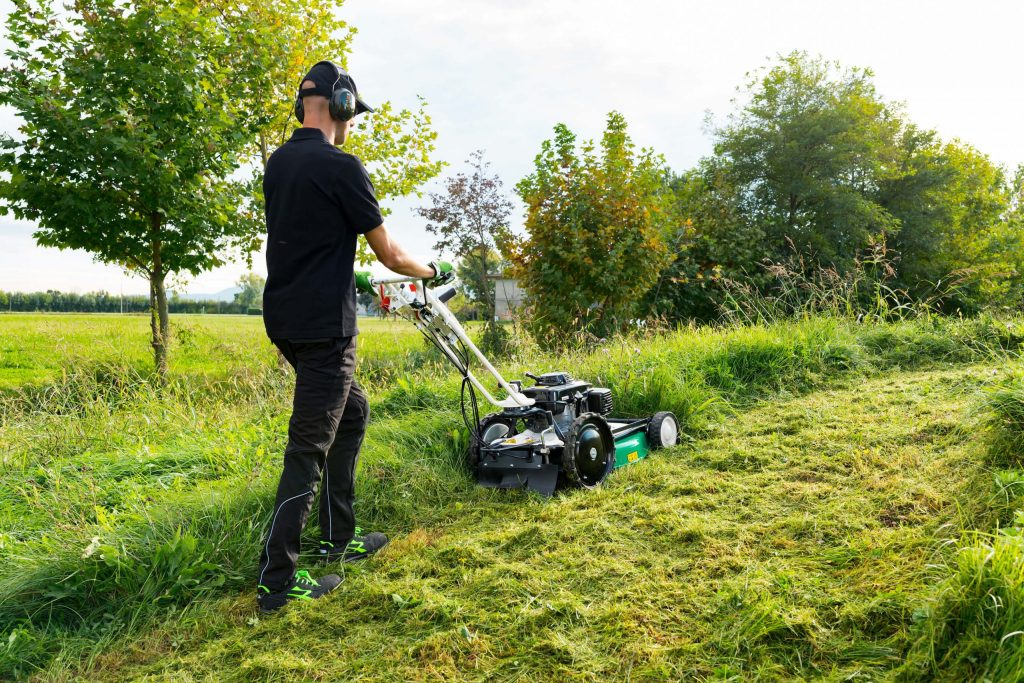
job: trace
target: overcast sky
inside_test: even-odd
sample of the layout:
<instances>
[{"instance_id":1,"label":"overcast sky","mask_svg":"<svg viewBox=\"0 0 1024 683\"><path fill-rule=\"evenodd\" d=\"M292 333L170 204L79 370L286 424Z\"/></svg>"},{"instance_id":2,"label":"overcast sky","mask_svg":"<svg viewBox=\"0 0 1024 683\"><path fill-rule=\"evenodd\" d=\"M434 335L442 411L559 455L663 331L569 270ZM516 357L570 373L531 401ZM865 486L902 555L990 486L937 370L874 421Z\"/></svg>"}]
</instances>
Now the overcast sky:
<instances>
[{"instance_id":1,"label":"overcast sky","mask_svg":"<svg viewBox=\"0 0 1024 683\"><path fill-rule=\"evenodd\" d=\"M417 94L426 97L438 134L438 156L451 164L446 173L460 169L471 151L482 148L509 190L529 170L540 145L559 121L586 138L600 136L606 114L614 108L625 114L635 142L662 152L673 169L682 171L711 150L703 123L708 110L719 120L729 113L737 84L772 56L798 49L875 70L877 86L884 97L905 102L910 118L948 138L959 137L1011 168L1024 161L1024 78L1024 3L1016 0L962 2L893 0L838 3L806 0L716 0L712 2L637 0L617 3L589 0L348 0L341 12L359 30L348 65L365 100L414 107ZM0 216L0 290L148 291L144 281L126 278L118 269L94 263L88 254L40 248L33 243L31 225ZM432 255L432 239L413 212L420 200L392 201L388 226L408 248L425 260ZM230 286L245 269L236 264L192 279L188 292L214 292ZM0 112L0 129L13 132L18 121L8 112ZM256 270L265 274L262 255L255 256ZM0 8L6 15L10 1L0 0Z\"/></svg>"}]
</instances>

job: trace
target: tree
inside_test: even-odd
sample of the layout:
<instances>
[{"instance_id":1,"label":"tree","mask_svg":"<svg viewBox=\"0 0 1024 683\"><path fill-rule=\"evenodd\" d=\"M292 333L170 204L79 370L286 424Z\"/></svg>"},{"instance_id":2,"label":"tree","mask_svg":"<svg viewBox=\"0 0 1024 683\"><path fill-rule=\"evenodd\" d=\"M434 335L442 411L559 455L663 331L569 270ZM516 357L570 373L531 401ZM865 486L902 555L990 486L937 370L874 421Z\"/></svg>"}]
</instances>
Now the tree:
<instances>
[{"instance_id":1,"label":"tree","mask_svg":"<svg viewBox=\"0 0 1024 683\"><path fill-rule=\"evenodd\" d=\"M485 272L489 275L500 275L504 273L510 268L510 264L497 249L490 249L485 253L479 250L471 252L455 264L455 270L457 278L462 284L462 290L470 300L481 303L481 319L486 318L487 301L494 302L494 281L489 278L481 283L481 272ZM482 284L486 284L486 290L482 289Z\"/></svg>"},{"instance_id":2,"label":"tree","mask_svg":"<svg viewBox=\"0 0 1024 683\"><path fill-rule=\"evenodd\" d=\"M838 63L809 57L806 53L793 52L769 68L754 73L744 91L746 103L728 118L727 124L715 130L715 155L727 182L740 190L735 196L740 202L739 209L765 233L765 257L782 258L788 241L843 270L851 264L856 253L898 228L898 222L875 199L878 184L901 174L897 140L902 127L899 109L883 102L874 88L870 69L843 69Z\"/></svg>"},{"instance_id":3,"label":"tree","mask_svg":"<svg viewBox=\"0 0 1024 683\"><path fill-rule=\"evenodd\" d=\"M417 213L428 221L425 229L439 237L433 248L443 253L449 253L462 260L464 273L466 265L472 265L471 290L483 305L483 314L489 325L494 325L494 302L493 287L488 277L500 262L491 255L496 253L496 248L507 243L510 237L508 219L513 206L501 190L502 184L500 178L489 174L489 163L484 161L482 150L472 152L468 161L469 173L461 172L445 181L445 193L433 193L429 195L432 206L417 208Z\"/></svg>"},{"instance_id":4,"label":"tree","mask_svg":"<svg viewBox=\"0 0 1024 683\"><path fill-rule=\"evenodd\" d=\"M263 291L266 283L266 279L254 272L248 272L240 277L236 284L242 290L234 295L234 303L238 305L242 312L246 312L251 308L261 308Z\"/></svg>"},{"instance_id":5,"label":"tree","mask_svg":"<svg viewBox=\"0 0 1024 683\"><path fill-rule=\"evenodd\" d=\"M681 218L693 226L683 255L669 272L678 288L660 297L670 310L706 315L697 302L703 288L712 300L720 289L708 285L708 274L751 284L762 291L773 286L762 270L765 263L799 262L811 272L823 267L834 268L840 276L864 264L862 257L883 245L895 251L896 284L919 300L941 300L948 310L972 311L990 303L1007 304L1019 296L1019 241L1009 224L1010 193L1004 171L978 151L958 141L944 142L933 132L909 123L900 107L883 101L874 88L872 72L793 52L753 75L746 84L741 104L715 132L714 154L674 183Z\"/></svg>"},{"instance_id":6,"label":"tree","mask_svg":"<svg viewBox=\"0 0 1024 683\"><path fill-rule=\"evenodd\" d=\"M944 143L931 131L921 131L911 126L904 136L902 165L906 172L880 186L880 202L899 221L900 227L891 243L900 255L899 281L918 298L944 294L946 308L975 311L984 304L1008 304L1014 297L1016 266L1012 254L1017 250L1010 240L1004 216L1010 208L1010 190L1003 170L991 162L987 156L959 141Z\"/></svg>"},{"instance_id":7,"label":"tree","mask_svg":"<svg viewBox=\"0 0 1024 683\"><path fill-rule=\"evenodd\" d=\"M248 74L237 70L237 50L214 8L197 0L80 0L58 15L49 0L16 0L7 21L10 64L0 77L0 102L13 107L24 121L21 141L3 137L0 170L11 175L0 183L1 210L38 223L35 238L42 245L91 251L97 259L145 276L150 282L152 342L157 373L166 375L169 325L165 280L170 273L197 273L222 264L228 251L251 251L257 244L263 221L250 202L250 187L232 176L242 163L245 146L262 123L233 92Z\"/></svg>"},{"instance_id":8,"label":"tree","mask_svg":"<svg viewBox=\"0 0 1024 683\"><path fill-rule=\"evenodd\" d=\"M247 181L241 169L262 166L271 151L296 125L291 112L298 80L311 63L327 56L344 63L352 30L336 16L342 0L275 0L269 4L236 0L79 0L65 12L54 12L51 0L17 0L7 20L10 65L0 75L0 104L11 105L24 120L20 140L0 140L0 171L11 175L0 182L0 210L37 222L36 240L42 245L89 250L97 259L145 276L150 281L154 358L161 377L166 373L169 329L165 277L180 272L194 274L222 264L231 254L248 256L260 246L263 230L259 169ZM396 111L387 101L379 106L366 131L357 133L346 146L365 160L381 198L409 193L440 171L441 163L430 161L436 135L424 108Z\"/></svg>"},{"instance_id":9,"label":"tree","mask_svg":"<svg viewBox=\"0 0 1024 683\"><path fill-rule=\"evenodd\" d=\"M725 293L724 285L729 279L760 283L763 278L757 265L763 257L764 235L762 228L742 214L739 208L741 200L735 187L730 184L716 158L702 159L698 167L672 178L670 184L673 195L674 226L669 239L670 252L674 257L646 298L649 314L663 318L709 321L718 317Z\"/></svg>"},{"instance_id":10,"label":"tree","mask_svg":"<svg viewBox=\"0 0 1024 683\"><path fill-rule=\"evenodd\" d=\"M666 242L674 225L671 194L664 159L647 148L637 152L628 135L626 121L620 113L611 112L598 150L589 140L578 149L576 136L563 124L556 125L554 140L544 141L534 163L534 171L516 186L527 207L525 226L527 237L510 249L514 269L528 295L534 313L530 325L539 342L554 346L568 340L566 331L577 330L603 336L625 327L640 309L641 299L657 281L662 270L672 259Z\"/></svg>"}]
</instances>

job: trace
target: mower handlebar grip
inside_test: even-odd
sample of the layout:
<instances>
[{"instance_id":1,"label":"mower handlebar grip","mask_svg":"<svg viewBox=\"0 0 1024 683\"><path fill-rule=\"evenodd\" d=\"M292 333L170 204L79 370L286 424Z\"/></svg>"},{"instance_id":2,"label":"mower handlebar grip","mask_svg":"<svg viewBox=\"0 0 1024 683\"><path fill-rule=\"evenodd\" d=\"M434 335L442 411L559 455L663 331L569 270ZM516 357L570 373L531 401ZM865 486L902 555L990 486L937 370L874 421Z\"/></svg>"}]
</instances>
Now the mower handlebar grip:
<instances>
[{"instance_id":1,"label":"mower handlebar grip","mask_svg":"<svg viewBox=\"0 0 1024 683\"><path fill-rule=\"evenodd\" d=\"M445 303L455 296L457 292L456 288L453 286L449 286L436 295L436 297L440 302Z\"/></svg>"}]
</instances>

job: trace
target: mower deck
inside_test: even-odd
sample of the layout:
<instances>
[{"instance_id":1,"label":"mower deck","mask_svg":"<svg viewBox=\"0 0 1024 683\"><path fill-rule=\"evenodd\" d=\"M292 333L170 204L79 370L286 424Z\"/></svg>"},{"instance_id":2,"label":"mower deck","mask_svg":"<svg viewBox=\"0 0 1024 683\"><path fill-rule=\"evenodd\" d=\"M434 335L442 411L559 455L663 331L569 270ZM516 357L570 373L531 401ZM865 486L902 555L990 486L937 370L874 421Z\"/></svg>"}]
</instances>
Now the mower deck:
<instances>
[{"instance_id":1,"label":"mower deck","mask_svg":"<svg viewBox=\"0 0 1024 683\"><path fill-rule=\"evenodd\" d=\"M481 448L479 461L476 468L477 481L483 487L504 489L525 488L536 491L548 497L553 494L559 482L562 465L556 458L552 458L554 447L547 454L540 440L519 445L509 445L507 439ZM646 433L652 418L629 419L606 418L612 432L615 450L614 469L639 461L649 455L650 449Z\"/></svg>"}]
</instances>

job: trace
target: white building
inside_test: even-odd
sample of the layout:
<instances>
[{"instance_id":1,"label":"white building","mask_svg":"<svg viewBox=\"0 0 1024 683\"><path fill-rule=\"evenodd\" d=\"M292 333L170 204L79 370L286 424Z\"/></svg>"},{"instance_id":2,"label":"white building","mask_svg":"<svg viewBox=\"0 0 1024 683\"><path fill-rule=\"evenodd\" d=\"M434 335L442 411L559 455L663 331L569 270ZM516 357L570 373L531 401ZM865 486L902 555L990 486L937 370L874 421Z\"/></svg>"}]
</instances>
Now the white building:
<instances>
[{"instance_id":1,"label":"white building","mask_svg":"<svg viewBox=\"0 0 1024 683\"><path fill-rule=\"evenodd\" d=\"M502 276L488 276L493 280L495 287L495 317L499 320L512 320L515 311L523 306L525 299L525 294L516 280Z\"/></svg>"}]
</instances>

